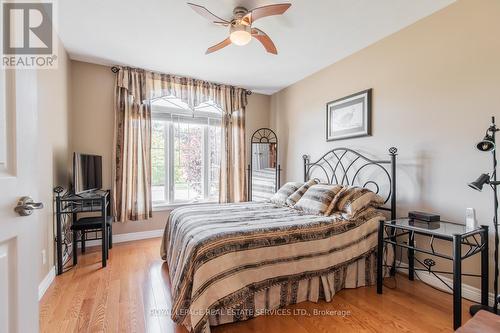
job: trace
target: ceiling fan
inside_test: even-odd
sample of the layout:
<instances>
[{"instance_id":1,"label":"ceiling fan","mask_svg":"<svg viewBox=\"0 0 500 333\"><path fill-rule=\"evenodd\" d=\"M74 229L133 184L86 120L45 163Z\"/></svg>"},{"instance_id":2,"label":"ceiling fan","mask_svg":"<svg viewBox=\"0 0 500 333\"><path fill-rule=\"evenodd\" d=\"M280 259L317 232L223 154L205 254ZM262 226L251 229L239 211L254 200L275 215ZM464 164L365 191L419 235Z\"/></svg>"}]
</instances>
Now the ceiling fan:
<instances>
[{"instance_id":1,"label":"ceiling fan","mask_svg":"<svg viewBox=\"0 0 500 333\"><path fill-rule=\"evenodd\" d=\"M187 3L191 8L199 14L217 25L226 27L229 26L229 37L219 43L208 48L206 54L217 51L231 44L242 46L247 44L251 41L252 37L256 38L264 47L268 53L277 54L277 49L273 42L266 33L259 29L251 26L257 20L264 17L283 14L291 5L290 3L276 4L259 7L249 11L245 8L240 6L233 9L233 18L229 20L222 19L209 11L209 10L202 6L191 3Z\"/></svg>"}]
</instances>

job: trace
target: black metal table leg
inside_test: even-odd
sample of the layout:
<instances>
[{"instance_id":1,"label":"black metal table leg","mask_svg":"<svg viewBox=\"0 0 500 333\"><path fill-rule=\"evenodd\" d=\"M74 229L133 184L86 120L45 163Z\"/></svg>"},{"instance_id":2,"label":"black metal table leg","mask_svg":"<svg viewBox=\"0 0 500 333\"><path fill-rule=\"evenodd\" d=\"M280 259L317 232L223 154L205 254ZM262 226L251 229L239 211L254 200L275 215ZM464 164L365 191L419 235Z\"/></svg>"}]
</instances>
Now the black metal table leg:
<instances>
[{"instance_id":1,"label":"black metal table leg","mask_svg":"<svg viewBox=\"0 0 500 333\"><path fill-rule=\"evenodd\" d=\"M78 236L78 232L77 230L73 230L72 235L73 238L72 243L73 266L76 266L78 262L77 259L77 250Z\"/></svg>"},{"instance_id":2,"label":"black metal table leg","mask_svg":"<svg viewBox=\"0 0 500 333\"><path fill-rule=\"evenodd\" d=\"M488 230L488 226L482 226L483 231L481 234L481 239L483 246L481 253L481 304L488 307L489 289L489 285L488 287L489 279L489 257Z\"/></svg>"},{"instance_id":3,"label":"black metal table leg","mask_svg":"<svg viewBox=\"0 0 500 333\"><path fill-rule=\"evenodd\" d=\"M414 237L415 239L415 233L410 231L408 240L408 244L411 248L408 249L408 276L409 280L413 281L414 279L414 264L415 260L414 258L415 254L414 247L415 242Z\"/></svg>"},{"instance_id":4,"label":"black metal table leg","mask_svg":"<svg viewBox=\"0 0 500 333\"><path fill-rule=\"evenodd\" d=\"M106 197L102 198L101 199L101 215L103 219L102 222L102 253L102 267L106 267L107 265L107 260L108 252L107 254L108 246L107 224L106 219L107 219L106 214Z\"/></svg>"},{"instance_id":5,"label":"black metal table leg","mask_svg":"<svg viewBox=\"0 0 500 333\"><path fill-rule=\"evenodd\" d=\"M81 233L81 250L82 254L86 252L85 241L86 235L85 230L82 230Z\"/></svg>"},{"instance_id":6,"label":"black metal table leg","mask_svg":"<svg viewBox=\"0 0 500 333\"><path fill-rule=\"evenodd\" d=\"M384 234L384 221L379 221L378 238L377 259L377 292L378 294L382 294L383 281L383 272L384 268L382 264L383 262L383 254L384 256L383 250L384 244L383 240Z\"/></svg>"},{"instance_id":7,"label":"black metal table leg","mask_svg":"<svg viewBox=\"0 0 500 333\"><path fill-rule=\"evenodd\" d=\"M390 269L390 276L393 277L395 276L396 272L396 255L397 245L396 247L397 240L396 236L397 232L397 230L396 228L392 228L391 232L391 236L390 238L393 243L392 245L393 255L392 265Z\"/></svg>"},{"instance_id":8,"label":"black metal table leg","mask_svg":"<svg viewBox=\"0 0 500 333\"><path fill-rule=\"evenodd\" d=\"M461 288L462 284L461 259L461 235L456 235L456 233L453 237L453 324L454 330L458 329L461 325L461 304L462 292Z\"/></svg>"},{"instance_id":9,"label":"black metal table leg","mask_svg":"<svg viewBox=\"0 0 500 333\"><path fill-rule=\"evenodd\" d=\"M57 275L59 275L63 273L63 269L62 246L62 224L61 203L61 199L59 193L56 198L56 241L57 271Z\"/></svg>"},{"instance_id":10,"label":"black metal table leg","mask_svg":"<svg viewBox=\"0 0 500 333\"><path fill-rule=\"evenodd\" d=\"M489 278L489 261L488 230L488 226L481 226L482 231L480 235L482 247L481 252L481 304L477 304L473 305L469 308L469 312L473 317L479 310L484 310L495 313L493 307L489 307L489 288L488 284Z\"/></svg>"}]
</instances>

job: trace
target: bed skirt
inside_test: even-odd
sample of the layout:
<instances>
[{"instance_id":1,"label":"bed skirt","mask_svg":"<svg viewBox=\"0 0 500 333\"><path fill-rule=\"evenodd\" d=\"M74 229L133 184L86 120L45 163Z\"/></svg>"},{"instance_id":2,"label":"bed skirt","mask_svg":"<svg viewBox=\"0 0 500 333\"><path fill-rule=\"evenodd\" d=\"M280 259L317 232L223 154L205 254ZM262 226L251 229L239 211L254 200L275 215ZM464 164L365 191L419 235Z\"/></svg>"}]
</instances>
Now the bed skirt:
<instances>
[{"instance_id":1,"label":"bed skirt","mask_svg":"<svg viewBox=\"0 0 500 333\"><path fill-rule=\"evenodd\" d=\"M196 332L210 333L210 326L214 326L246 320L265 314L277 309L306 301L317 302L322 299L329 302L336 293L345 288L356 288L376 284L376 250L372 250L362 256L334 267L328 273L311 273L308 277L295 280L291 278L262 290L258 290L244 298L234 301L232 305L220 308L209 309L201 325L197 327ZM191 325L187 319L183 324L190 330Z\"/></svg>"}]
</instances>

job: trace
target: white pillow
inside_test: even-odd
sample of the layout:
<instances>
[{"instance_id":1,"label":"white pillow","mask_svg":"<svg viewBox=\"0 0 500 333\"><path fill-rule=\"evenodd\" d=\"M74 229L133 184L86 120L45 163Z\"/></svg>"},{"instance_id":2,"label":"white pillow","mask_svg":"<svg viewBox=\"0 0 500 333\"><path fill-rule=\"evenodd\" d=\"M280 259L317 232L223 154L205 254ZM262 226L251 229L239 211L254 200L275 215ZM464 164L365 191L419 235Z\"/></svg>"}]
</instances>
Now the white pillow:
<instances>
[{"instance_id":1,"label":"white pillow","mask_svg":"<svg viewBox=\"0 0 500 333\"><path fill-rule=\"evenodd\" d=\"M288 182L281 187L270 199L271 202L277 205L281 206L285 206L287 198L301 187L304 183L302 182Z\"/></svg>"},{"instance_id":2,"label":"white pillow","mask_svg":"<svg viewBox=\"0 0 500 333\"><path fill-rule=\"evenodd\" d=\"M295 205L308 189L319 182L317 179L312 179L305 183L286 199L286 204L291 207Z\"/></svg>"}]
</instances>

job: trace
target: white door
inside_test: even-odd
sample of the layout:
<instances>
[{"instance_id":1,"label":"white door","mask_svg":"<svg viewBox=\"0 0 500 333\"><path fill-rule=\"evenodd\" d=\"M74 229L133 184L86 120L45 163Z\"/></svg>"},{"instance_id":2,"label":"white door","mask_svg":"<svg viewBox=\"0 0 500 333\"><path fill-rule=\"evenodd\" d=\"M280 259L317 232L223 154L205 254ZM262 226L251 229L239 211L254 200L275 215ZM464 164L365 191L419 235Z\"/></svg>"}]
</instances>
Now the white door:
<instances>
[{"instance_id":1,"label":"white door","mask_svg":"<svg viewBox=\"0 0 500 333\"><path fill-rule=\"evenodd\" d=\"M39 323L38 312L38 288L40 257L36 252L40 241L37 236L39 227L36 209L30 216L21 216L14 211L17 201L24 196L33 196L37 194L36 175L37 105L37 74L35 70L10 70L0 69L0 333L20 332L25 333L38 332Z\"/></svg>"}]
</instances>

